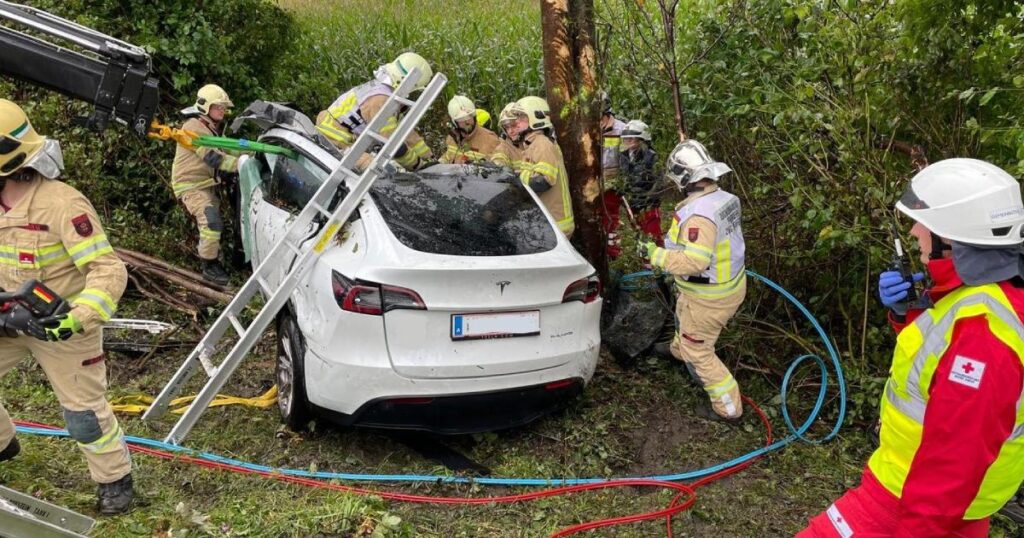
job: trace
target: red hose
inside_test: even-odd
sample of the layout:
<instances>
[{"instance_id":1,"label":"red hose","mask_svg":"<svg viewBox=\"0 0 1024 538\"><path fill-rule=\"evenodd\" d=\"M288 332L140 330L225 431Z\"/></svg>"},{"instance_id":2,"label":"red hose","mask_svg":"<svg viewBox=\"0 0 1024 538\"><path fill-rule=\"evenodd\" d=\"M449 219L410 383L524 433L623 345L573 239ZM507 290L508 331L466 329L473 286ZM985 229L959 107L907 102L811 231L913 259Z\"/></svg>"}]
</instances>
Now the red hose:
<instances>
[{"instance_id":1,"label":"red hose","mask_svg":"<svg viewBox=\"0 0 1024 538\"><path fill-rule=\"evenodd\" d=\"M168 452L143 446L129 444L130 451L166 460L181 461L207 468L229 471L241 474L252 474L285 482L318 488L364 495L371 495L394 501L413 503L452 505L465 505L502 504L522 502L586 491L623 487L654 487L678 491L666 508L654 511L598 520L570 526L553 533L550 538L559 538L598 528L665 518L667 537L672 538L672 517L689 508L696 502L696 489L750 466L756 459L725 469L696 481L689 485L673 482L645 479L623 479L597 483L558 487L521 494L487 497L453 497L416 495L360 488L278 473L253 470L230 464L212 461L187 455ZM743 400L757 413L766 429L766 446L773 442L773 433L771 425L765 413L748 398L744 396ZM14 421L21 426L50 429L60 429L53 426L24 421Z\"/></svg>"}]
</instances>

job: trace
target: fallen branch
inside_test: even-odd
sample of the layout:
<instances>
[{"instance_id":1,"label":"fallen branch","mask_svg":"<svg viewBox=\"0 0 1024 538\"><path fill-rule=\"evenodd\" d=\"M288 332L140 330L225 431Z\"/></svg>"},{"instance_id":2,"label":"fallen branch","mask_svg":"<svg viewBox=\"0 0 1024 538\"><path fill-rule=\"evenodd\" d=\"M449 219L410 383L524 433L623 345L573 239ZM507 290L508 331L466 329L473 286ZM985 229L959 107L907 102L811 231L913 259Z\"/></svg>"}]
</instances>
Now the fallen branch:
<instances>
[{"instance_id":1,"label":"fallen branch","mask_svg":"<svg viewBox=\"0 0 1024 538\"><path fill-rule=\"evenodd\" d=\"M204 281L200 275L176 267L156 259L131 251L117 249L118 254L124 262L136 269L136 272L158 277L183 288L188 291L217 302L226 304L231 301L232 296L217 289Z\"/></svg>"},{"instance_id":2,"label":"fallen branch","mask_svg":"<svg viewBox=\"0 0 1024 538\"><path fill-rule=\"evenodd\" d=\"M230 287L214 284L206 281L202 275L193 271L176 266L159 259L140 252L116 247L115 252L124 259L126 256L192 280L200 282L207 287L219 291L226 292L230 291Z\"/></svg>"}]
</instances>

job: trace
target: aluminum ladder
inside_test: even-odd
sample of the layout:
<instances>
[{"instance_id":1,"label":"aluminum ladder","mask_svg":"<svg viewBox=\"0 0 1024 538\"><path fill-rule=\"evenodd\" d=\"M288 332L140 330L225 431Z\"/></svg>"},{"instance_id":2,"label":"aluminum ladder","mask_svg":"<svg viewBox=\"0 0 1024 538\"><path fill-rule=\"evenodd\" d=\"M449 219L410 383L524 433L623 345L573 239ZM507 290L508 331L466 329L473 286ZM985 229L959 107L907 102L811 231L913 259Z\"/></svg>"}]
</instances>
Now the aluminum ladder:
<instances>
[{"instance_id":1,"label":"aluminum ladder","mask_svg":"<svg viewBox=\"0 0 1024 538\"><path fill-rule=\"evenodd\" d=\"M142 419L149 421L157 419L166 413L170 404L197 368L203 367L209 378L188 410L183 414L165 439L167 443L179 445L290 297L303 278L354 211L382 172L382 168L414 129L448 81L443 74L436 74L417 100L407 98L422 74L415 69L408 73L381 110L370 122L309 202L291 223L287 232L264 259L221 314L160 393ZM220 363L214 366L212 359L229 329L233 329L238 339ZM380 133L389 117L397 114L400 106L410 107L389 138ZM363 172L359 173L354 169L359 158L378 143L383 145ZM241 314L255 304L261 291L266 301L247 327L240 318ZM294 254L296 259L275 290L267 279L290 261ZM317 223L317 219L327 219L315 235L312 248L302 248L308 240L310 227ZM343 183L349 187L349 192L333 209L329 206Z\"/></svg>"},{"instance_id":2,"label":"aluminum ladder","mask_svg":"<svg viewBox=\"0 0 1024 538\"><path fill-rule=\"evenodd\" d=\"M81 538L88 535L94 525L93 519L68 509L4 487L0 485L0 538Z\"/></svg>"}]
</instances>

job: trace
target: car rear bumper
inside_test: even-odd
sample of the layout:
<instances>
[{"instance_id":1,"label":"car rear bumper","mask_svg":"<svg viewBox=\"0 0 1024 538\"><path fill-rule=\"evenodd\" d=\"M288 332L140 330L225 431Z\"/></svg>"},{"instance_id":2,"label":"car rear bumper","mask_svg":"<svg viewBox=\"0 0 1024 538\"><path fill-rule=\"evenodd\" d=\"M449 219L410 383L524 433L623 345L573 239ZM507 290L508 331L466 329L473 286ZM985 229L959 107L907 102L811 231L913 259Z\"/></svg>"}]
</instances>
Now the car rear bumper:
<instances>
[{"instance_id":1,"label":"car rear bumper","mask_svg":"<svg viewBox=\"0 0 1024 538\"><path fill-rule=\"evenodd\" d=\"M398 429L421 430L447 434L479 432L512 427L528 423L563 406L581 392L594 373L600 347L596 346L570 354L556 367L531 372L475 378L425 380L403 377L387 366L330 363L311 351L307 351L305 365L307 399L324 416L339 424Z\"/></svg>"},{"instance_id":2,"label":"car rear bumper","mask_svg":"<svg viewBox=\"0 0 1024 538\"><path fill-rule=\"evenodd\" d=\"M426 431L439 434L469 434L521 426L563 408L583 392L584 382L580 377L557 382L492 392L433 397L384 398L366 403L351 415L318 408L319 415L338 424L387 429Z\"/></svg>"}]
</instances>

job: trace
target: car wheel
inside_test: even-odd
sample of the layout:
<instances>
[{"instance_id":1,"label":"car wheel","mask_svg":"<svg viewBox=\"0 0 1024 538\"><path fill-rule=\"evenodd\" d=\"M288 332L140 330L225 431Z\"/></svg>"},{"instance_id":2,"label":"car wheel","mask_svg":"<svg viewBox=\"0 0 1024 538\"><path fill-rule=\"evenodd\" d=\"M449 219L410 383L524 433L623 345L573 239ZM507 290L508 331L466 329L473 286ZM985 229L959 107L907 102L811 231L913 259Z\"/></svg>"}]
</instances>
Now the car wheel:
<instances>
[{"instance_id":1,"label":"car wheel","mask_svg":"<svg viewBox=\"0 0 1024 538\"><path fill-rule=\"evenodd\" d=\"M293 430L302 430L306 428L311 418L304 382L304 359L306 347L304 338L293 315L286 307L279 316L277 329L278 341L275 379L278 387L278 407L284 424Z\"/></svg>"}]
</instances>

